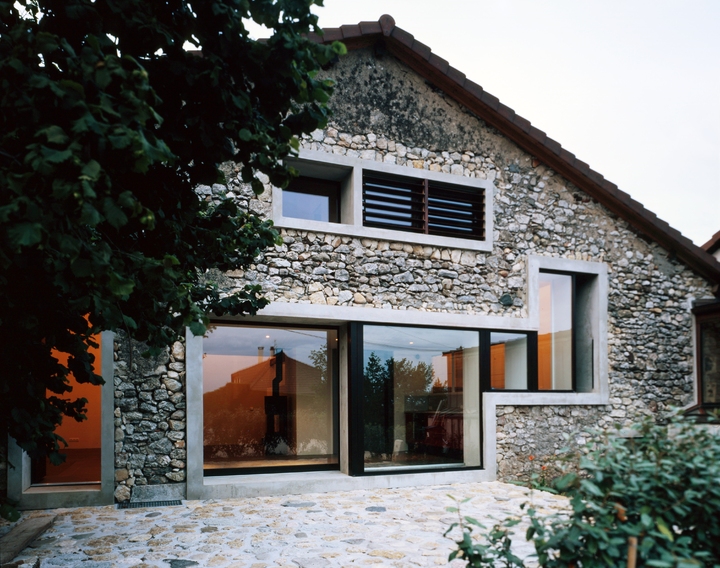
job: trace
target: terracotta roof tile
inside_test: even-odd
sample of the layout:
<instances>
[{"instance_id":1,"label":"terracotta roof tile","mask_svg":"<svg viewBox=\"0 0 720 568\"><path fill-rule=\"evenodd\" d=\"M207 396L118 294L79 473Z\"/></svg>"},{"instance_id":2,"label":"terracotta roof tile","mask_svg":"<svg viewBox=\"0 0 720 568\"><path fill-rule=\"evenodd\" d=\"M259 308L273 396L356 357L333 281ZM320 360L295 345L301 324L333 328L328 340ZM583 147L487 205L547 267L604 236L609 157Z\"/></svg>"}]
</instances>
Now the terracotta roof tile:
<instances>
[{"instance_id":1,"label":"terracotta roof tile","mask_svg":"<svg viewBox=\"0 0 720 568\"><path fill-rule=\"evenodd\" d=\"M528 120L521 116L516 114L513 119L513 123L520 128L523 132L528 133L532 126Z\"/></svg>"},{"instance_id":2,"label":"terracotta roof tile","mask_svg":"<svg viewBox=\"0 0 720 568\"><path fill-rule=\"evenodd\" d=\"M478 84L472 81L473 80L466 79L464 86L464 89L471 95L481 100L482 95L484 92L483 88Z\"/></svg>"},{"instance_id":3,"label":"terracotta roof tile","mask_svg":"<svg viewBox=\"0 0 720 568\"><path fill-rule=\"evenodd\" d=\"M545 144L554 154L559 155L561 154L562 147L561 147L560 143L559 143L553 139L546 137Z\"/></svg>"},{"instance_id":4,"label":"terracotta roof tile","mask_svg":"<svg viewBox=\"0 0 720 568\"><path fill-rule=\"evenodd\" d=\"M575 163L576 159L575 155L563 148L561 148L560 151L560 158L562 159L569 164L572 165Z\"/></svg>"},{"instance_id":5,"label":"terracotta roof tile","mask_svg":"<svg viewBox=\"0 0 720 568\"><path fill-rule=\"evenodd\" d=\"M500 102L497 109L498 113L505 118L510 121L512 121L515 115L515 111L509 107L501 103Z\"/></svg>"},{"instance_id":6,"label":"terracotta roof tile","mask_svg":"<svg viewBox=\"0 0 720 568\"><path fill-rule=\"evenodd\" d=\"M494 110L498 109L499 103L499 99L484 90L481 96L481 101L487 105Z\"/></svg>"},{"instance_id":7,"label":"terracotta roof tile","mask_svg":"<svg viewBox=\"0 0 720 568\"><path fill-rule=\"evenodd\" d=\"M428 58L428 63L434 67L439 71L445 75L450 67L448 61L434 54L430 53L429 60Z\"/></svg>"},{"instance_id":8,"label":"terracotta roof tile","mask_svg":"<svg viewBox=\"0 0 720 568\"><path fill-rule=\"evenodd\" d=\"M360 22L359 25L362 34L365 35L377 34L381 34L382 32L381 26L379 21L373 21L369 22Z\"/></svg>"},{"instance_id":9,"label":"terracotta roof tile","mask_svg":"<svg viewBox=\"0 0 720 568\"><path fill-rule=\"evenodd\" d=\"M386 15L381 16L379 22L383 35L389 36L395 27L395 21L391 16L386 14Z\"/></svg>"},{"instance_id":10,"label":"terracotta roof tile","mask_svg":"<svg viewBox=\"0 0 720 568\"><path fill-rule=\"evenodd\" d=\"M466 75L460 71L452 67L449 67L446 74L447 74L448 78L456 83L461 86L461 87L465 85L466 79Z\"/></svg>"},{"instance_id":11,"label":"terracotta roof tile","mask_svg":"<svg viewBox=\"0 0 720 568\"><path fill-rule=\"evenodd\" d=\"M705 243L702 246L703 249L709 253L713 253L719 249L720 249L720 231L718 231Z\"/></svg>"},{"instance_id":12,"label":"terracotta roof tile","mask_svg":"<svg viewBox=\"0 0 720 568\"><path fill-rule=\"evenodd\" d=\"M340 27L344 39L348 39L361 36L362 32L359 25L344 25Z\"/></svg>"},{"instance_id":13,"label":"terracotta roof tile","mask_svg":"<svg viewBox=\"0 0 720 568\"><path fill-rule=\"evenodd\" d=\"M422 59L427 61L431 59L431 56L434 56L430 47L414 39L411 47L414 52Z\"/></svg>"},{"instance_id":14,"label":"terracotta roof tile","mask_svg":"<svg viewBox=\"0 0 720 568\"><path fill-rule=\"evenodd\" d=\"M534 139L542 143L546 141L547 137L546 133L533 126L531 126L528 134Z\"/></svg>"},{"instance_id":15,"label":"terracotta roof tile","mask_svg":"<svg viewBox=\"0 0 720 568\"><path fill-rule=\"evenodd\" d=\"M414 41L414 37L409 33L397 27L393 27L390 37L395 40L411 49L412 49Z\"/></svg>"}]
</instances>

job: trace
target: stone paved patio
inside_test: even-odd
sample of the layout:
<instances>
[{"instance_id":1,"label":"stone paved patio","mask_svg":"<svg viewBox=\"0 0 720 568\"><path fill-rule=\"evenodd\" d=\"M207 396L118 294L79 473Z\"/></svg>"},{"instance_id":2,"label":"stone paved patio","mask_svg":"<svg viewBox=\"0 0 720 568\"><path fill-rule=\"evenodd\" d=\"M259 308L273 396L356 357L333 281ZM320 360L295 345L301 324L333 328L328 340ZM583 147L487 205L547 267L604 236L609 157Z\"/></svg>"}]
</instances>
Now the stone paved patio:
<instances>
[{"instance_id":1,"label":"stone paved patio","mask_svg":"<svg viewBox=\"0 0 720 568\"><path fill-rule=\"evenodd\" d=\"M567 506L564 498L499 482L289 496L230 500L185 501L179 506L119 510L113 506L52 510L58 517L54 526L29 546L14 560L17 566L44 568L67 566L86 568L181 568L193 566L227 568L259 568L279 566L294 568L361 566L445 566L454 543L442 535L457 516L446 511L453 503L448 494L460 499L471 498L463 506L463 512L491 526L494 520L520 514L520 505L531 500L540 512L557 512ZM519 536L516 552L524 556L532 553L532 548ZM25 513L25 518L49 513L43 510ZM464 564L457 560L449 565L458 567ZM525 534L521 524L517 534Z\"/></svg>"}]
</instances>

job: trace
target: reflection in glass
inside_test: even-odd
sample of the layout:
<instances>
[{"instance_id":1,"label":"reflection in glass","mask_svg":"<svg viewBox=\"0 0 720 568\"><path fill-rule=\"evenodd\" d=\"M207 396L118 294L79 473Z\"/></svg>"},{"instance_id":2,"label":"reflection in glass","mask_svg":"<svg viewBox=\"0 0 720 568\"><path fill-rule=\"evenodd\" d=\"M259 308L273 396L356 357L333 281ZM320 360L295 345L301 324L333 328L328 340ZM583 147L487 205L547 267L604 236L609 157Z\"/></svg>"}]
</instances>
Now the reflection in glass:
<instances>
[{"instance_id":1,"label":"reflection in glass","mask_svg":"<svg viewBox=\"0 0 720 568\"><path fill-rule=\"evenodd\" d=\"M400 327L364 326L364 375L363 379L364 453L365 468L402 467L480 466L480 450L478 332L469 331Z\"/></svg>"},{"instance_id":2,"label":"reflection in glass","mask_svg":"<svg viewBox=\"0 0 720 568\"><path fill-rule=\"evenodd\" d=\"M569 390L573 389L572 380L572 322L573 318L572 309L572 276L559 274L545 273L539 274L540 317L538 339L538 389L543 390Z\"/></svg>"},{"instance_id":3,"label":"reflection in glass","mask_svg":"<svg viewBox=\"0 0 720 568\"><path fill-rule=\"evenodd\" d=\"M315 195L304 193L298 193L287 190L283 192L283 211L286 216L291 217L317 221L328 222L330 207L329 205L330 197L325 195Z\"/></svg>"},{"instance_id":4,"label":"reflection in glass","mask_svg":"<svg viewBox=\"0 0 720 568\"><path fill-rule=\"evenodd\" d=\"M66 456L65 462L54 466L47 457L31 460L31 485L72 485L101 484L101 386L77 382L71 373L68 378L68 382L73 390L61 398L72 400L86 398L86 419L81 422L65 417L62 423L55 429L55 433L63 438L69 446L65 447L61 444L61 453ZM94 355L93 370L96 374L101 374L101 364L100 335L95 335L92 339L99 347L88 346L88 351ZM54 350L53 355L61 364L68 365L68 354ZM59 396L48 391L47 396Z\"/></svg>"},{"instance_id":5,"label":"reflection in glass","mask_svg":"<svg viewBox=\"0 0 720 568\"><path fill-rule=\"evenodd\" d=\"M336 330L216 326L203 342L203 385L204 469L220 469L337 464L336 408L337 360L337 334Z\"/></svg>"},{"instance_id":6,"label":"reflection in glass","mask_svg":"<svg viewBox=\"0 0 720 568\"><path fill-rule=\"evenodd\" d=\"M527 361L527 335L516 333L492 332L490 341L491 373L491 389L519 389L526 390L528 386Z\"/></svg>"},{"instance_id":7,"label":"reflection in glass","mask_svg":"<svg viewBox=\"0 0 720 568\"><path fill-rule=\"evenodd\" d=\"M710 405L715 405L720 404L720 321L716 320L710 320L701 323L699 326L700 330L700 369L702 389L702 403Z\"/></svg>"}]
</instances>

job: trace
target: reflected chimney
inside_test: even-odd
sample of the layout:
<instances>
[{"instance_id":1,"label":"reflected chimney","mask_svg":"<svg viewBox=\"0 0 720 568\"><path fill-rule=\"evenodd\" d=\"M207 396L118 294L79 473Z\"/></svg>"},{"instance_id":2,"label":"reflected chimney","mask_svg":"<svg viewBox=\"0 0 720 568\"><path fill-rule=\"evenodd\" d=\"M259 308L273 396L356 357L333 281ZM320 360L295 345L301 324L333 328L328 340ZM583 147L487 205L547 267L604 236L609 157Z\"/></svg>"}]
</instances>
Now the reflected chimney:
<instances>
[{"instance_id":1,"label":"reflected chimney","mask_svg":"<svg viewBox=\"0 0 720 568\"><path fill-rule=\"evenodd\" d=\"M275 351L276 351L274 346L271 346L270 349L270 357L275 357Z\"/></svg>"},{"instance_id":2,"label":"reflected chimney","mask_svg":"<svg viewBox=\"0 0 720 568\"><path fill-rule=\"evenodd\" d=\"M261 363L262 363L264 354L264 347L260 346L259 348L258 346L258 364Z\"/></svg>"}]
</instances>

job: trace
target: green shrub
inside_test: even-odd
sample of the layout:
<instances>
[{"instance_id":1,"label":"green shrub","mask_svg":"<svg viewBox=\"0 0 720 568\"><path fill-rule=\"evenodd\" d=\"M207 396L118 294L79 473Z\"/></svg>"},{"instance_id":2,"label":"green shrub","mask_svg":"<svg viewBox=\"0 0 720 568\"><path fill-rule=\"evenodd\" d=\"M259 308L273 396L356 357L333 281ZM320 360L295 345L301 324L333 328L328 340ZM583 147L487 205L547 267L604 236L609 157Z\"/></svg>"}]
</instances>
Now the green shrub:
<instances>
[{"instance_id":1,"label":"green shrub","mask_svg":"<svg viewBox=\"0 0 720 568\"><path fill-rule=\"evenodd\" d=\"M637 566L674 567L720 566L720 435L701 425L675 420L668 424L656 424L649 417L636 426L632 437L622 437L614 433L598 434L569 460L570 467L554 483L555 489L570 497L567 514L542 517L530 505L527 509L529 527L525 538L533 541L540 566L551 568L572 566L599 567L628 566L628 544L631 538L637 539ZM479 543L473 544L470 535L474 519L462 518L454 525L462 527L463 535L452 557L466 558L468 566L525 566L512 560L508 542L498 536L497 531L506 531L514 520L498 523ZM494 548L492 553L477 554L477 546Z\"/></svg>"}]
</instances>

